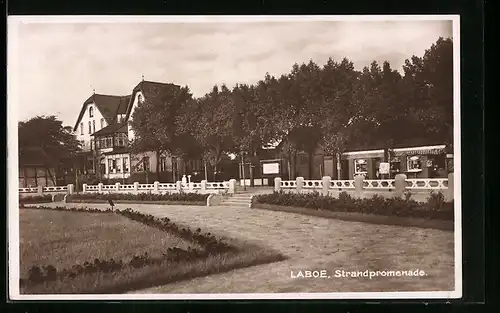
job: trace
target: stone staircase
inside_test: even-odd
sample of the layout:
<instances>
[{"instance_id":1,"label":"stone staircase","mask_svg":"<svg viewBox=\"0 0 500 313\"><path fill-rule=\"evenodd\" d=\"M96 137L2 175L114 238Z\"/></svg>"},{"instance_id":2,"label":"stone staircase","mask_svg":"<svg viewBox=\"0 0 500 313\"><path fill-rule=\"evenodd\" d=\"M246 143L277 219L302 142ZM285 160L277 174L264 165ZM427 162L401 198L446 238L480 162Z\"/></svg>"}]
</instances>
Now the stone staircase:
<instances>
[{"instance_id":1,"label":"stone staircase","mask_svg":"<svg viewBox=\"0 0 500 313\"><path fill-rule=\"evenodd\" d=\"M229 206L237 208L250 208L252 196L260 194L268 193L272 193L272 188L253 188L247 187L247 190L243 190L243 188L237 188L237 193L233 195L228 197L222 201L221 206Z\"/></svg>"}]
</instances>

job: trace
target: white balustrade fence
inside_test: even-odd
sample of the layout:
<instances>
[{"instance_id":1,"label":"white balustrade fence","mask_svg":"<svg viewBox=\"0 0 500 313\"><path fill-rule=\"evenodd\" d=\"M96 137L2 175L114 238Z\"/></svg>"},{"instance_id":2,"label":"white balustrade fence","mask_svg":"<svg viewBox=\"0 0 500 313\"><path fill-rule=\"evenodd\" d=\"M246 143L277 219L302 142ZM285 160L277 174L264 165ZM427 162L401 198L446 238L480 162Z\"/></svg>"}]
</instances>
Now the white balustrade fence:
<instances>
[{"instance_id":1,"label":"white balustrade fence","mask_svg":"<svg viewBox=\"0 0 500 313\"><path fill-rule=\"evenodd\" d=\"M74 188L73 184L70 184L66 186L49 186L47 187L41 186L25 188L19 188L18 191L20 196L30 196L34 195L53 194L71 194L74 192Z\"/></svg>"},{"instance_id":2,"label":"white balustrade fence","mask_svg":"<svg viewBox=\"0 0 500 313\"><path fill-rule=\"evenodd\" d=\"M124 185L124 184L117 183L113 185L105 185L101 183L97 185L91 185L83 184L83 193L145 193L143 192L152 193L174 193L183 192L206 193L219 193L223 192L234 193L236 189L236 181L232 179L231 181L217 182L209 182L205 181L184 183L180 181L173 183L165 183L155 182L152 184L141 184L137 183Z\"/></svg>"},{"instance_id":3,"label":"white balustrade fence","mask_svg":"<svg viewBox=\"0 0 500 313\"><path fill-rule=\"evenodd\" d=\"M438 191L442 192L448 201L453 200L454 187L453 182L453 173L449 173L448 179L441 178L435 179L428 178L422 179L407 179L406 175L402 174L398 174L394 179L368 180L361 176L356 176L354 180L333 180L329 177L324 177L320 180L304 180L301 176L294 180L282 180L279 178L275 178L275 191L302 192L319 191L325 194L333 194L344 191L349 192L353 192L355 196L360 197L370 196L376 194L392 197L403 197L406 192L417 194L421 196L423 192Z\"/></svg>"}]
</instances>

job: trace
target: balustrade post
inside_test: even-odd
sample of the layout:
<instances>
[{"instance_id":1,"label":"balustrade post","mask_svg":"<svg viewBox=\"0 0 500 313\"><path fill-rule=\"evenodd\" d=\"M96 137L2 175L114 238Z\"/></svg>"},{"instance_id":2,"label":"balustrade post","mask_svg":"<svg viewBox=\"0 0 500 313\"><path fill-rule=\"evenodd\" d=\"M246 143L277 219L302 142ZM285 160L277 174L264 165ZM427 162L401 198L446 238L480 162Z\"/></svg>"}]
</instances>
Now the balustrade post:
<instances>
[{"instance_id":1,"label":"balustrade post","mask_svg":"<svg viewBox=\"0 0 500 313\"><path fill-rule=\"evenodd\" d=\"M137 194L138 194L139 190L139 182L135 182L133 183L134 187L134 193Z\"/></svg>"},{"instance_id":2,"label":"balustrade post","mask_svg":"<svg viewBox=\"0 0 500 313\"><path fill-rule=\"evenodd\" d=\"M115 184L115 188L118 193L120 190L120 183L118 182L116 183Z\"/></svg>"},{"instance_id":3,"label":"balustrade post","mask_svg":"<svg viewBox=\"0 0 500 313\"><path fill-rule=\"evenodd\" d=\"M322 179L322 186L323 184L322 190L324 196L325 194L325 196L329 194L330 185L331 181L331 177L329 176L324 176Z\"/></svg>"},{"instance_id":4,"label":"balustrade post","mask_svg":"<svg viewBox=\"0 0 500 313\"><path fill-rule=\"evenodd\" d=\"M448 174L448 187L445 191L445 200L448 202L450 202L454 200L454 174L453 172Z\"/></svg>"},{"instance_id":5,"label":"balustrade post","mask_svg":"<svg viewBox=\"0 0 500 313\"><path fill-rule=\"evenodd\" d=\"M183 191L182 190L182 183L181 181L177 181L176 184L176 190L179 192Z\"/></svg>"},{"instance_id":6,"label":"balustrade post","mask_svg":"<svg viewBox=\"0 0 500 313\"><path fill-rule=\"evenodd\" d=\"M67 189L67 193L71 195L72 194L74 193L74 185L72 184L68 184ZM86 184L84 184L85 186L86 188Z\"/></svg>"},{"instance_id":7,"label":"balustrade post","mask_svg":"<svg viewBox=\"0 0 500 313\"><path fill-rule=\"evenodd\" d=\"M280 177L276 177L274 180L274 190L275 192L279 192L281 189L281 179Z\"/></svg>"},{"instance_id":8,"label":"balustrade post","mask_svg":"<svg viewBox=\"0 0 500 313\"><path fill-rule=\"evenodd\" d=\"M297 177L296 180L296 191L297 193L301 193L302 189L304 185L304 178L302 177Z\"/></svg>"},{"instance_id":9,"label":"balustrade post","mask_svg":"<svg viewBox=\"0 0 500 313\"><path fill-rule=\"evenodd\" d=\"M157 181L155 181L154 184L154 188L153 192L155 193L159 193L159 184L161 184Z\"/></svg>"},{"instance_id":10,"label":"balustrade post","mask_svg":"<svg viewBox=\"0 0 500 313\"><path fill-rule=\"evenodd\" d=\"M229 194L235 194L236 190L236 180L234 179L230 179L229 182Z\"/></svg>"},{"instance_id":11,"label":"balustrade post","mask_svg":"<svg viewBox=\"0 0 500 313\"><path fill-rule=\"evenodd\" d=\"M403 197L406 190L406 181L407 177L406 174L397 174L395 177L394 188L395 186L394 195L396 197L402 198Z\"/></svg>"},{"instance_id":12,"label":"balustrade post","mask_svg":"<svg viewBox=\"0 0 500 313\"><path fill-rule=\"evenodd\" d=\"M206 191L207 180L202 180L201 183L201 193L207 192Z\"/></svg>"},{"instance_id":13,"label":"balustrade post","mask_svg":"<svg viewBox=\"0 0 500 313\"><path fill-rule=\"evenodd\" d=\"M103 183L99 183L98 186L98 191L100 194L103 190Z\"/></svg>"},{"instance_id":14,"label":"balustrade post","mask_svg":"<svg viewBox=\"0 0 500 313\"><path fill-rule=\"evenodd\" d=\"M357 175L354 177L355 193L355 197L358 198L363 198L364 186L364 176L362 175Z\"/></svg>"},{"instance_id":15,"label":"balustrade post","mask_svg":"<svg viewBox=\"0 0 500 313\"><path fill-rule=\"evenodd\" d=\"M188 183L189 191L193 191L194 189L194 182L190 182ZM189 174L188 176L190 176Z\"/></svg>"},{"instance_id":16,"label":"balustrade post","mask_svg":"<svg viewBox=\"0 0 500 313\"><path fill-rule=\"evenodd\" d=\"M39 185L37 187L37 194L42 195L43 193L43 186Z\"/></svg>"},{"instance_id":17,"label":"balustrade post","mask_svg":"<svg viewBox=\"0 0 500 313\"><path fill-rule=\"evenodd\" d=\"M85 182L82 186L82 192L85 193L87 192L87 185Z\"/></svg>"}]
</instances>

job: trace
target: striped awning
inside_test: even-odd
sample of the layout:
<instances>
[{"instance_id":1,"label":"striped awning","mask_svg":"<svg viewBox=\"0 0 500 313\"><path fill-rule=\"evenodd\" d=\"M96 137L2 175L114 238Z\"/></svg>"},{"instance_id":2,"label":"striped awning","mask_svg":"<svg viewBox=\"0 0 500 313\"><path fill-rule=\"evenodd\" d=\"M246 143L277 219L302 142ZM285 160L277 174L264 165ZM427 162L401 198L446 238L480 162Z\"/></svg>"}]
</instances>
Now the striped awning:
<instances>
[{"instance_id":1,"label":"striped awning","mask_svg":"<svg viewBox=\"0 0 500 313\"><path fill-rule=\"evenodd\" d=\"M393 155L395 156L410 155L436 155L443 154L447 151L445 151L445 147L437 147L433 148L412 149L405 150L407 149L400 149L393 151Z\"/></svg>"}]
</instances>

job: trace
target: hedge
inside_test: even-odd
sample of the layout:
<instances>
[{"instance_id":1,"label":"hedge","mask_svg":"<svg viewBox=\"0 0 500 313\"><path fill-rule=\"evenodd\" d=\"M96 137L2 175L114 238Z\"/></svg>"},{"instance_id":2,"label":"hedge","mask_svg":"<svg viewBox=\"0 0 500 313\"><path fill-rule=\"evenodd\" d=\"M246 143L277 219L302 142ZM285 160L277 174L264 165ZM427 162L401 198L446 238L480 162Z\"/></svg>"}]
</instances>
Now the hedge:
<instances>
[{"instance_id":1,"label":"hedge","mask_svg":"<svg viewBox=\"0 0 500 313\"><path fill-rule=\"evenodd\" d=\"M445 202L444 194L431 192L426 202L418 202L409 198L403 199L395 197L391 198L387 198L377 195L367 199L357 199L344 192L340 193L338 198L322 195L317 192L313 193L302 194L288 193L281 191L270 194L260 195L256 196L254 201L257 203L287 206L301 207L319 210L326 210L334 212L351 212L389 216L410 217L429 219L449 220L453 220L454 216L454 202Z\"/></svg>"},{"instance_id":2,"label":"hedge","mask_svg":"<svg viewBox=\"0 0 500 313\"><path fill-rule=\"evenodd\" d=\"M158 194L148 193L140 193L136 194L130 193L90 193L86 194L75 194L70 196L70 200L126 200L149 201L161 201L184 202L205 202L210 194L186 193Z\"/></svg>"},{"instance_id":3,"label":"hedge","mask_svg":"<svg viewBox=\"0 0 500 313\"><path fill-rule=\"evenodd\" d=\"M41 203L45 203L52 202L52 195L48 194L44 194L46 195L40 195L22 196L24 197L19 196L19 204L26 204Z\"/></svg>"}]
</instances>

